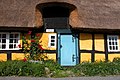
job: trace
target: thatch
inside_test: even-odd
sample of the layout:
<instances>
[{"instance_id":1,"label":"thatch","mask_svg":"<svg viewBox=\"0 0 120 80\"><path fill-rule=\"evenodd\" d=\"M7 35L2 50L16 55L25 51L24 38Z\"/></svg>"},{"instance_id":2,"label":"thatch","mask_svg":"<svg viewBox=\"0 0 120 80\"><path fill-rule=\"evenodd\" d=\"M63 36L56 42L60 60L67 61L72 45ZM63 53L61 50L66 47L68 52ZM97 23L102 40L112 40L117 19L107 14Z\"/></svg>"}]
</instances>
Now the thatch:
<instances>
[{"instance_id":1,"label":"thatch","mask_svg":"<svg viewBox=\"0 0 120 80\"><path fill-rule=\"evenodd\" d=\"M35 20L36 20L35 15L35 11L36 5L43 3L52 2L64 2L70 4L74 4L72 5L76 6L76 11L75 9L70 17L69 24L74 28L86 28L103 29L120 29L120 0L0 0L0 26L3 27L36 27L37 26ZM43 25L42 23L42 18L38 21L41 21L39 24L39 27Z\"/></svg>"}]
</instances>

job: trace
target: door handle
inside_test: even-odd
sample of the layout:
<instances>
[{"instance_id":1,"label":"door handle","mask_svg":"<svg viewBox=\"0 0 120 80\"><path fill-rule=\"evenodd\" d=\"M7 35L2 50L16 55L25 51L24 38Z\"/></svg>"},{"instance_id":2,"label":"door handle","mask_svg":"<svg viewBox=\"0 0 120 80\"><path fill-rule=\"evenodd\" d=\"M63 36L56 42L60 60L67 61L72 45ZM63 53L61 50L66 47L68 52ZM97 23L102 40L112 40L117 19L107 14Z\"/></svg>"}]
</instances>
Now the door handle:
<instances>
[{"instance_id":1,"label":"door handle","mask_svg":"<svg viewBox=\"0 0 120 80\"><path fill-rule=\"evenodd\" d=\"M62 45L60 45L60 48L62 48Z\"/></svg>"},{"instance_id":2,"label":"door handle","mask_svg":"<svg viewBox=\"0 0 120 80\"><path fill-rule=\"evenodd\" d=\"M72 56L72 61L74 62L76 58L74 54Z\"/></svg>"}]
</instances>

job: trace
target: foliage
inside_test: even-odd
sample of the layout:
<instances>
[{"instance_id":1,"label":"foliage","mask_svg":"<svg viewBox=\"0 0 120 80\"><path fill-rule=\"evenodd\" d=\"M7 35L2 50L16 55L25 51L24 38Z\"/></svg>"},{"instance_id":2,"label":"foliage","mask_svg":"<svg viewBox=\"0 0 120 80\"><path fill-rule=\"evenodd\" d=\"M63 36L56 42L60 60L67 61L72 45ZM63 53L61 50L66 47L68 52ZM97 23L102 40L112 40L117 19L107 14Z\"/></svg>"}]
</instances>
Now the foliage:
<instances>
[{"instance_id":1,"label":"foliage","mask_svg":"<svg viewBox=\"0 0 120 80\"><path fill-rule=\"evenodd\" d=\"M19 61L8 61L4 62L0 62L1 66L0 64L0 76L14 76L12 75L21 76L41 76L39 77L44 76L45 72L44 71L44 65L38 63L34 63Z\"/></svg>"},{"instance_id":2,"label":"foliage","mask_svg":"<svg viewBox=\"0 0 120 80\"><path fill-rule=\"evenodd\" d=\"M24 35L22 40L24 45L23 46L23 51L27 54L28 53L31 55L26 57L33 60L43 60L44 58L43 59L43 54L40 53L45 49L43 49L41 44L40 43L42 42L39 41L40 37L40 34L38 33L33 37L31 38L32 31L29 31L28 34L29 37L27 39ZM45 56L44 55L44 57L45 57Z\"/></svg>"},{"instance_id":3,"label":"foliage","mask_svg":"<svg viewBox=\"0 0 120 80\"><path fill-rule=\"evenodd\" d=\"M57 63L52 60L48 60L44 61L45 68L46 67L48 67L51 71L60 70L64 70L65 68L61 66Z\"/></svg>"},{"instance_id":4,"label":"foliage","mask_svg":"<svg viewBox=\"0 0 120 80\"><path fill-rule=\"evenodd\" d=\"M1 66L0 64L0 76L14 76L12 75L19 76L32 76L49 77L65 77L82 76L99 76L116 75L120 75L120 63L115 61L111 62L101 62L103 61L99 62L89 63L90 62L81 63L75 66L71 67L63 67L58 64L55 62L51 60L43 61L42 63L36 62L31 62L23 60L24 61L12 61L0 62Z\"/></svg>"},{"instance_id":5,"label":"foliage","mask_svg":"<svg viewBox=\"0 0 120 80\"><path fill-rule=\"evenodd\" d=\"M93 63L82 63L77 65L72 69L74 73L78 76L99 76L114 75L119 75L120 73L120 64L112 62L97 62Z\"/></svg>"}]
</instances>

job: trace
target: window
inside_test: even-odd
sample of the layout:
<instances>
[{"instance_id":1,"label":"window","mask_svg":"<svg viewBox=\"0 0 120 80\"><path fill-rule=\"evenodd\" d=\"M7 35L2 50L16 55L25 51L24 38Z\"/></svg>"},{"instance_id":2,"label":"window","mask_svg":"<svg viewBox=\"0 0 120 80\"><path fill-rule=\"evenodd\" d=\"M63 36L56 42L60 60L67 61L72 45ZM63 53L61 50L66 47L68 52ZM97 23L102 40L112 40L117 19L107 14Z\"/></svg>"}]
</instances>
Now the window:
<instances>
[{"instance_id":1,"label":"window","mask_svg":"<svg viewBox=\"0 0 120 80\"><path fill-rule=\"evenodd\" d=\"M55 49L56 45L56 34L49 34L49 38L48 47L54 47Z\"/></svg>"},{"instance_id":2,"label":"window","mask_svg":"<svg viewBox=\"0 0 120 80\"><path fill-rule=\"evenodd\" d=\"M107 38L108 50L110 52L115 52L119 51L119 47L118 36L116 35L108 35Z\"/></svg>"},{"instance_id":3,"label":"window","mask_svg":"<svg viewBox=\"0 0 120 80\"><path fill-rule=\"evenodd\" d=\"M18 44L19 46L20 42L20 33L15 32L13 33L0 33L0 50L19 50Z\"/></svg>"}]
</instances>

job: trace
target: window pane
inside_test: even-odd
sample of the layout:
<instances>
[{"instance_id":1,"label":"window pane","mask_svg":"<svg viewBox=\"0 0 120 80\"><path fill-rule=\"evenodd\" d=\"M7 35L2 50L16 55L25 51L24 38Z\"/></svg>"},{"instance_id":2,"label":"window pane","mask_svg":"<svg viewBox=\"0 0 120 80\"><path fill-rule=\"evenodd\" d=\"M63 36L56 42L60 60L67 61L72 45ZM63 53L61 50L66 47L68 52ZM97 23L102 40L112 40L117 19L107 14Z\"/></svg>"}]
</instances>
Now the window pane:
<instances>
[{"instance_id":1,"label":"window pane","mask_svg":"<svg viewBox=\"0 0 120 80\"><path fill-rule=\"evenodd\" d=\"M2 43L6 43L6 39L2 39Z\"/></svg>"},{"instance_id":2,"label":"window pane","mask_svg":"<svg viewBox=\"0 0 120 80\"><path fill-rule=\"evenodd\" d=\"M4 44L2 44L2 49L5 49L6 47L6 45Z\"/></svg>"},{"instance_id":3,"label":"window pane","mask_svg":"<svg viewBox=\"0 0 120 80\"><path fill-rule=\"evenodd\" d=\"M109 42L109 45L111 45L111 42Z\"/></svg>"},{"instance_id":4,"label":"window pane","mask_svg":"<svg viewBox=\"0 0 120 80\"><path fill-rule=\"evenodd\" d=\"M113 45L115 45L113 41L112 44Z\"/></svg>"},{"instance_id":5,"label":"window pane","mask_svg":"<svg viewBox=\"0 0 120 80\"><path fill-rule=\"evenodd\" d=\"M1 39L1 35L0 33L0 37Z\"/></svg>"},{"instance_id":6,"label":"window pane","mask_svg":"<svg viewBox=\"0 0 120 80\"><path fill-rule=\"evenodd\" d=\"M53 43L51 43L51 46L55 46L55 44Z\"/></svg>"},{"instance_id":7,"label":"window pane","mask_svg":"<svg viewBox=\"0 0 120 80\"><path fill-rule=\"evenodd\" d=\"M2 38L6 38L6 34L2 34Z\"/></svg>"},{"instance_id":8,"label":"window pane","mask_svg":"<svg viewBox=\"0 0 120 80\"><path fill-rule=\"evenodd\" d=\"M10 34L10 38L13 38L13 34Z\"/></svg>"},{"instance_id":9,"label":"window pane","mask_svg":"<svg viewBox=\"0 0 120 80\"><path fill-rule=\"evenodd\" d=\"M9 43L13 43L13 39L11 39L10 38Z\"/></svg>"},{"instance_id":10,"label":"window pane","mask_svg":"<svg viewBox=\"0 0 120 80\"><path fill-rule=\"evenodd\" d=\"M118 46L116 46L116 50L118 50Z\"/></svg>"},{"instance_id":11,"label":"window pane","mask_svg":"<svg viewBox=\"0 0 120 80\"><path fill-rule=\"evenodd\" d=\"M117 37L115 37L115 41L117 41Z\"/></svg>"},{"instance_id":12,"label":"window pane","mask_svg":"<svg viewBox=\"0 0 120 80\"><path fill-rule=\"evenodd\" d=\"M15 38L18 38L20 36L17 34L15 34Z\"/></svg>"},{"instance_id":13,"label":"window pane","mask_svg":"<svg viewBox=\"0 0 120 80\"><path fill-rule=\"evenodd\" d=\"M16 44L14 44L14 48L16 48Z\"/></svg>"},{"instance_id":14,"label":"window pane","mask_svg":"<svg viewBox=\"0 0 120 80\"><path fill-rule=\"evenodd\" d=\"M113 50L116 50L115 47L116 46L113 46Z\"/></svg>"},{"instance_id":15,"label":"window pane","mask_svg":"<svg viewBox=\"0 0 120 80\"><path fill-rule=\"evenodd\" d=\"M0 38L0 43L2 43L2 40Z\"/></svg>"},{"instance_id":16,"label":"window pane","mask_svg":"<svg viewBox=\"0 0 120 80\"><path fill-rule=\"evenodd\" d=\"M109 37L109 40L111 40L111 37Z\"/></svg>"},{"instance_id":17,"label":"window pane","mask_svg":"<svg viewBox=\"0 0 120 80\"><path fill-rule=\"evenodd\" d=\"M55 39L55 36L51 36L51 39Z\"/></svg>"},{"instance_id":18,"label":"window pane","mask_svg":"<svg viewBox=\"0 0 120 80\"><path fill-rule=\"evenodd\" d=\"M18 43L18 39L14 39L14 43Z\"/></svg>"},{"instance_id":19,"label":"window pane","mask_svg":"<svg viewBox=\"0 0 120 80\"><path fill-rule=\"evenodd\" d=\"M112 50L112 46L109 46L109 49Z\"/></svg>"},{"instance_id":20,"label":"window pane","mask_svg":"<svg viewBox=\"0 0 120 80\"><path fill-rule=\"evenodd\" d=\"M55 42L55 40L51 40L51 42Z\"/></svg>"},{"instance_id":21,"label":"window pane","mask_svg":"<svg viewBox=\"0 0 120 80\"><path fill-rule=\"evenodd\" d=\"M114 40L114 37L112 37L112 40Z\"/></svg>"},{"instance_id":22,"label":"window pane","mask_svg":"<svg viewBox=\"0 0 120 80\"><path fill-rule=\"evenodd\" d=\"M9 48L13 48L13 44L11 44L10 43Z\"/></svg>"},{"instance_id":23,"label":"window pane","mask_svg":"<svg viewBox=\"0 0 120 80\"><path fill-rule=\"evenodd\" d=\"M116 41L115 44L116 45L118 45Z\"/></svg>"}]
</instances>

